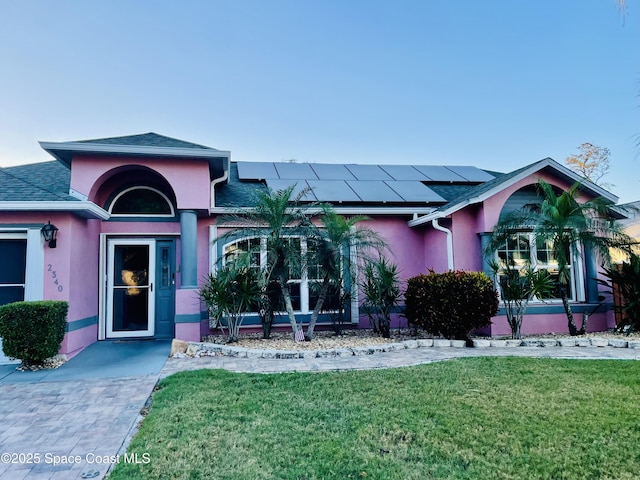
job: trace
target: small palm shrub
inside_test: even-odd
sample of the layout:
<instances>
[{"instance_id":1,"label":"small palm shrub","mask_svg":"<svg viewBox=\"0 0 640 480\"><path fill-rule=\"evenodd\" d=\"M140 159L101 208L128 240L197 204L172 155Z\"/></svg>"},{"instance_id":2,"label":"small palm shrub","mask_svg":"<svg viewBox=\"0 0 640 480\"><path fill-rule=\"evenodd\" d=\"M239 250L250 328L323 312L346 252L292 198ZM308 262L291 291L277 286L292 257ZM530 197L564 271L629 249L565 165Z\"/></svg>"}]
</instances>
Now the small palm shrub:
<instances>
[{"instance_id":1,"label":"small palm shrub","mask_svg":"<svg viewBox=\"0 0 640 480\"><path fill-rule=\"evenodd\" d=\"M21 360L26 364L38 364L57 354L64 337L67 321L68 303L64 301L26 301L7 304L0 307L0 335L3 339L3 352L9 357Z\"/></svg>"},{"instance_id":2,"label":"small palm shrub","mask_svg":"<svg viewBox=\"0 0 640 480\"><path fill-rule=\"evenodd\" d=\"M510 327L513 339L520 339L523 319L529 303L534 298L542 300L551 296L554 288L553 279L547 270L534 270L529 264L521 269L516 268L513 264L507 263L503 266L494 261L491 266L500 288L501 298L504 304L507 321Z\"/></svg>"},{"instance_id":3,"label":"small palm shrub","mask_svg":"<svg viewBox=\"0 0 640 480\"><path fill-rule=\"evenodd\" d=\"M443 273L436 273L431 269L428 274L424 274L413 277L408 280L405 294L406 316L410 324L424 329L433 335L453 339L467 340L469 332L474 329L488 326L491 322L491 317L497 313L498 305L498 295L490 278L481 272L452 271Z\"/></svg>"},{"instance_id":4,"label":"small palm shrub","mask_svg":"<svg viewBox=\"0 0 640 480\"><path fill-rule=\"evenodd\" d=\"M398 269L396 265L381 256L377 261L366 264L364 275L364 280L362 284L362 290L364 297L363 308L365 312L370 320L374 333L379 333L382 337L389 338L390 334L391 315L394 309L398 304L401 297L401 293Z\"/></svg>"},{"instance_id":5,"label":"small palm shrub","mask_svg":"<svg viewBox=\"0 0 640 480\"><path fill-rule=\"evenodd\" d=\"M228 342L238 341L240 328L247 313L257 311L261 300L260 271L250 265L250 257L237 257L219 269L215 274L209 274L205 283L200 289L199 295L207 306L211 320L218 323L223 329L228 327Z\"/></svg>"}]
</instances>

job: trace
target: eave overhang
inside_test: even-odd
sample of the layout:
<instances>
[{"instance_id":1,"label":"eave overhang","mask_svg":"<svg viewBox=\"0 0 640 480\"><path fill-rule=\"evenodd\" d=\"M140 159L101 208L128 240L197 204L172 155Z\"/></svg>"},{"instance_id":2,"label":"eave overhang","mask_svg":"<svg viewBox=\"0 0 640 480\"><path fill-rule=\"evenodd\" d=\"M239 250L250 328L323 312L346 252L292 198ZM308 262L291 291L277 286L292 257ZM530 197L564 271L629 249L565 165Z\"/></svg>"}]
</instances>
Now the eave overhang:
<instances>
[{"instance_id":1,"label":"eave overhang","mask_svg":"<svg viewBox=\"0 0 640 480\"><path fill-rule=\"evenodd\" d=\"M580 190L584 191L595 197L601 197L608 201L613 205L618 201L618 197L610 192L595 184L586 180L568 168L561 165L551 158L546 158L523 169L518 174L511 177L503 182L497 184L492 188L482 192L477 195L471 195L459 201L451 203L429 214L407 222L410 227L418 226L432 221L432 220L446 217L468 206L480 203L512 185L527 177L545 169L552 169L555 176L565 181L570 184L581 182Z\"/></svg>"},{"instance_id":2,"label":"eave overhang","mask_svg":"<svg viewBox=\"0 0 640 480\"><path fill-rule=\"evenodd\" d=\"M84 201L0 201L0 211L19 211L23 212L27 211L42 212L68 212L74 214L83 218L92 219L108 220L110 216L109 212L98 206L92 202Z\"/></svg>"},{"instance_id":3,"label":"eave overhang","mask_svg":"<svg viewBox=\"0 0 640 480\"><path fill-rule=\"evenodd\" d=\"M178 158L206 160L209 164L211 178L221 177L225 171L229 171L230 151L221 150L149 146L104 144L98 143L74 142L39 142L41 147L68 168L71 167L72 157L80 155L115 156L127 156L151 158Z\"/></svg>"}]
</instances>

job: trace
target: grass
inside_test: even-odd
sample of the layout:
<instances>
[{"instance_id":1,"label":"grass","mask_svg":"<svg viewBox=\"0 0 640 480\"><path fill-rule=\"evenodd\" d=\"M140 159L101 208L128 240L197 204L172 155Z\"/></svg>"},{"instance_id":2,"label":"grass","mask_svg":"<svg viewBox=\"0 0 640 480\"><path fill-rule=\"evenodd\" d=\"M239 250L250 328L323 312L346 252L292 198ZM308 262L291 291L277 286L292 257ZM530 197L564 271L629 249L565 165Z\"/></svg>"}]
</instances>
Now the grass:
<instances>
[{"instance_id":1,"label":"grass","mask_svg":"<svg viewBox=\"0 0 640 480\"><path fill-rule=\"evenodd\" d=\"M506 358L469 358L415 367L373 371L260 375L211 370L179 373L164 380L154 398L151 410L129 448L129 453L148 454L149 464L119 464L108 479L305 479L638 479L640 463L640 362Z\"/></svg>"}]
</instances>

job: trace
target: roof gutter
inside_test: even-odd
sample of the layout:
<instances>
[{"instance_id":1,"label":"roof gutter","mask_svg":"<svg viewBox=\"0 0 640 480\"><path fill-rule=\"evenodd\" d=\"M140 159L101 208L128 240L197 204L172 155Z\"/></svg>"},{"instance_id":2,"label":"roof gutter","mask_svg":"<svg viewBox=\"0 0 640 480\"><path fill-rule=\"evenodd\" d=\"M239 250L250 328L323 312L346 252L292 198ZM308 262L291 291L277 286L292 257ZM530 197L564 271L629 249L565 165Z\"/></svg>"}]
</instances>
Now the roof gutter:
<instances>
[{"instance_id":1,"label":"roof gutter","mask_svg":"<svg viewBox=\"0 0 640 480\"><path fill-rule=\"evenodd\" d=\"M342 215L405 215L415 217L418 215L426 215L432 213L434 209L433 207L346 207L334 206L335 212ZM226 214L243 213L254 209L251 207L245 208L235 207L216 207L211 209L210 214ZM309 208L307 211L311 214L315 214L323 212L320 208Z\"/></svg>"},{"instance_id":2,"label":"roof gutter","mask_svg":"<svg viewBox=\"0 0 640 480\"><path fill-rule=\"evenodd\" d=\"M210 194L211 196L209 213L210 215L215 208L216 208L215 203L215 186L220 183L227 182L229 174L229 169L227 164L227 169L224 170L223 176L212 180L210 189L211 187Z\"/></svg>"},{"instance_id":3,"label":"roof gutter","mask_svg":"<svg viewBox=\"0 0 640 480\"><path fill-rule=\"evenodd\" d=\"M439 225L438 221L443 217L437 217L432 220L432 224L433 228L446 234L447 258L448 270L453 271L454 269L453 243L452 231L440 225Z\"/></svg>"}]
</instances>

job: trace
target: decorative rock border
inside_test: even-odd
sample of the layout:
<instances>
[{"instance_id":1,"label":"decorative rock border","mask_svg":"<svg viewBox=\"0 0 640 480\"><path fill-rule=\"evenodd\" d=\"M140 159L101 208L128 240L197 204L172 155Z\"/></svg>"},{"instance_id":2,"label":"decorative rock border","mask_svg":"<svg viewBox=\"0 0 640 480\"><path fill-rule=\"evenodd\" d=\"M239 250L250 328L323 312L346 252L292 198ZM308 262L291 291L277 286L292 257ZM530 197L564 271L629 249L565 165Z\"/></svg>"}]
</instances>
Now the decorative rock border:
<instances>
[{"instance_id":1,"label":"decorative rock border","mask_svg":"<svg viewBox=\"0 0 640 480\"><path fill-rule=\"evenodd\" d=\"M174 340L171 356L177 358L211 356L225 356L243 358L287 359L310 358L344 357L370 355L407 349L426 348L466 348L466 342L459 340L435 339L418 339L380 345L322 350L287 350L255 349L203 342L183 342ZM530 348L575 347L592 347L601 348L606 347L640 349L640 341L592 337L590 338L563 338L559 339L545 338L528 338L520 340L473 339L473 348L485 349L490 348L513 348L517 347Z\"/></svg>"}]
</instances>

